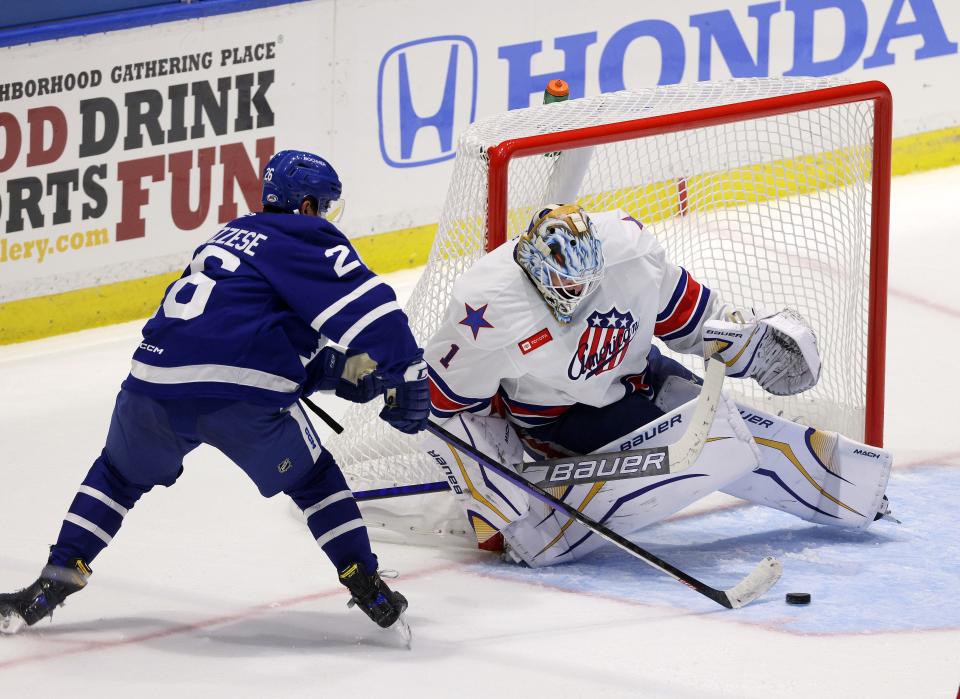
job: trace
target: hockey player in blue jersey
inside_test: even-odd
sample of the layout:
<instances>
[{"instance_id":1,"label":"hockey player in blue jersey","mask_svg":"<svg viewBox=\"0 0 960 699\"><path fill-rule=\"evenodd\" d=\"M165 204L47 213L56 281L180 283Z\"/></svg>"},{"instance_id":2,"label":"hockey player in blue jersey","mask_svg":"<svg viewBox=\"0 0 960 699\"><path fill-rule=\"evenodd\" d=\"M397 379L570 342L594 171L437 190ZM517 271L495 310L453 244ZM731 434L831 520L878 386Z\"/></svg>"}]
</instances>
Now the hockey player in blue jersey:
<instances>
[{"instance_id":1,"label":"hockey player in blue jersey","mask_svg":"<svg viewBox=\"0 0 960 699\"><path fill-rule=\"evenodd\" d=\"M267 497L286 492L302 510L312 535L336 568L354 603L383 628L396 623L408 602L381 580L360 513L341 471L317 437L297 399L316 390L331 390L350 401L365 402L385 394L391 397L380 417L407 434L423 429L430 409L425 364L392 289L365 266L348 240L324 215L341 194L341 183L334 169L323 158L300 151L281 151L270 160L263 175L263 210L229 222L198 248L183 275L169 287L155 315L146 324L128 376L119 391L104 448L78 490L38 580L20 592L0 595L0 631L11 634L48 616L69 595L83 588L91 574L90 563L109 543L138 499L156 485L172 486L181 473L183 456L202 443L214 446L235 462ZM325 346L328 339L346 350Z\"/></svg>"}]
</instances>

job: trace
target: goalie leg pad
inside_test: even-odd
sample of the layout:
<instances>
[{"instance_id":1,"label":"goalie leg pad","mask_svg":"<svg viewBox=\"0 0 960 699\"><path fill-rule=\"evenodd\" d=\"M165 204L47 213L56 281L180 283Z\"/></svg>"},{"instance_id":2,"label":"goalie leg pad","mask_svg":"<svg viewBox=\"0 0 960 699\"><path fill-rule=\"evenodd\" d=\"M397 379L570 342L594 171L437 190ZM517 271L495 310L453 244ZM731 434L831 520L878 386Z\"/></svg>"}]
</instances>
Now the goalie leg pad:
<instances>
[{"instance_id":1,"label":"goalie leg pad","mask_svg":"<svg viewBox=\"0 0 960 699\"><path fill-rule=\"evenodd\" d=\"M526 516L530 510L529 496L513 483L475 461L432 434L427 434L421 442L421 447L436 464L449 484L455 498L464 511L480 548L500 550L500 531ZM445 429L506 465L521 462L523 457L522 445L512 426L506 420L496 417L479 417L466 413L461 413L441 424Z\"/></svg>"},{"instance_id":2,"label":"goalie leg pad","mask_svg":"<svg viewBox=\"0 0 960 699\"><path fill-rule=\"evenodd\" d=\"M559 563L575 561L605 544L605 540L596 536L575 521L538 500L530 498L530 511L527 517L504 529L503 534L506 551L513 560L533 568L543 567ZM603 485L603 483L568 487L547 488L547 492L587 513L585 508L592 503Z\"/></svg>"},{"instance_id":3,"label":"goalie leg pad","mask_svg":"<svg viewBox=\"0 0 960 699\"><path fill-rule=\"evenodd\" d=\"M660 521L693 502L740 478L757 466L758 460L756 447L732 400L723 395L706 445L696 464L684 472L639 479L628 479L547 489L594 520L623 535L629 535L650 524ZM530 505L530 515L502 532L513 555L532 567L536 567L577 560L606 542L574 520L534 500ZM686 428L695 407L695 401L686 404L654 421L600 448L600 452L666 445L675 442Z\"/></svg>"},{"instance_id":4,"label":"goalie leg pad","mask_svg":"<svg viewBox=\"0 0 960 699\"><path fill-rule=\"evenodd\" d=\"M864 529L872 523L881 505L892 465L892 455L885 450L859 443L833 432L822 431L750 408L741 408L741 414L760 448L760 464L756 470L722 489L726 493L756 503L776 508L815 523L859 529Z\"/></svg>"}]
</instances>

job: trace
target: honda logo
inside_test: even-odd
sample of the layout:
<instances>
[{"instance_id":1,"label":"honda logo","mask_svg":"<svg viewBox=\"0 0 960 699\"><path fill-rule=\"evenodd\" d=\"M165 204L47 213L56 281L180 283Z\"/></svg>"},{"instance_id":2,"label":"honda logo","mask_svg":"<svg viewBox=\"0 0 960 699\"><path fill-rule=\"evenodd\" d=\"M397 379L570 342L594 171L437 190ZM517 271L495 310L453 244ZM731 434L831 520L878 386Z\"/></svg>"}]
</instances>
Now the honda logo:
<instances>
[{"instance_id":1,"label":"honda logo","mask_svg":"<svg viewBox=\"0 0 960 699\"><path fill-rule=\"evenodd\" d=\"M454 135L462 130L475 119L477 75L477 50L471 39L457 34L420 39L399 45L389 50L381 60L378 77L378 104L379 138L382 157L388 165L399 168L422 166L450 159L455 155Z\"/></svg>"}]
</instances>

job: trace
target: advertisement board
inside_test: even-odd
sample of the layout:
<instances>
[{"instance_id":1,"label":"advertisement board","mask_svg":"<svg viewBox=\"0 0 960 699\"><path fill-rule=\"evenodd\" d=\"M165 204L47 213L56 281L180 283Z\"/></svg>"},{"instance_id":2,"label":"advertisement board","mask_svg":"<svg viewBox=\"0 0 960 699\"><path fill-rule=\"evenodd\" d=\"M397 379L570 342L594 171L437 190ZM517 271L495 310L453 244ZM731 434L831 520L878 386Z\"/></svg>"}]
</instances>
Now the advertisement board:
<instances>
[{"instance_id":1,"label":"advertisement board","mask_svg":"<svg viewBox=\"0 0 960 699\"><path fill-rule=\"evenodd\" d=\"M278 145L277 132L302 133L301 147L323 151L329 145L316 117L325 101L315 85L329 84L332 61L332 24L316 21L309 27L290 19L292 8L272 9L270 31L250 21L249 13L167 24L5 49L3 78L0 84L0 300L10 300L166 272L182 267L191 249L214 233L218 223L259 207L259 174ZM298 45L310 45L310 72L304 71ZM333 8L330 3L311 6L314 15ZM304 104L305 109L289 109L292 104Z\"/></svg>"},{"instance_id":2,"label":"advertisement board","mask_svg":"<svg viewBox=\"0 0 960 699\"><path fill-rule=\"evenodd\" d=\"M476 119L538 103L549 79L565 78L574 97L659 84L781 75L836 76L847 81L882 79L894 93L896 137L960 130L960 107L955 88L960 61L960 4L946 0L776 0L762 3L709 0L654 5L616 0L592 8L573 1L453 4L434 0L317 0L1 48L4 69L0 82L0 304L174 272L182 268L194 247L215 233L220 223L259 207L259 176L268 157L281 147L309 149L328 158L341 175L347 204L341 228L356 241L369 264L382 269L421 262L441 210L459 134Z\"/></svg>"}]
</instances>

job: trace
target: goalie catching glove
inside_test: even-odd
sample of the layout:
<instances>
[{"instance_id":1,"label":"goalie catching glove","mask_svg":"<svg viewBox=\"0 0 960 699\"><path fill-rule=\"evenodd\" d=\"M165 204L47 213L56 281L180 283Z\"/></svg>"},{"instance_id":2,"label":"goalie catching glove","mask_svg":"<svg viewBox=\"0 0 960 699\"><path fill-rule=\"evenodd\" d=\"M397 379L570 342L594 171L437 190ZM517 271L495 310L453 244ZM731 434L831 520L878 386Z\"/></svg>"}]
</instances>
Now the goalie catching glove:
<instances>
[{"instance_id":1,"label":"goalie catching glove","mask_svg":"<svg viewBox=\"0 0 960 699\"><path fill-rule=\"evenodd\" d=\"M786 309L771 315L744 321L738 312L731 314L728 321L714 320L705 322L703 328L703 343L718 342L720 355L727 366L727 375L731 377L752 377L767 391L776 395L792 395L813 387L819 379L821 364L815 333L797 312Z\"/></svg>"}]
</instances>

